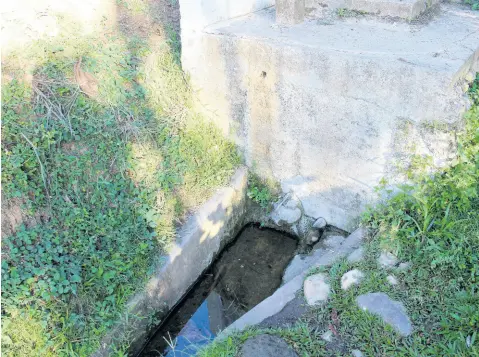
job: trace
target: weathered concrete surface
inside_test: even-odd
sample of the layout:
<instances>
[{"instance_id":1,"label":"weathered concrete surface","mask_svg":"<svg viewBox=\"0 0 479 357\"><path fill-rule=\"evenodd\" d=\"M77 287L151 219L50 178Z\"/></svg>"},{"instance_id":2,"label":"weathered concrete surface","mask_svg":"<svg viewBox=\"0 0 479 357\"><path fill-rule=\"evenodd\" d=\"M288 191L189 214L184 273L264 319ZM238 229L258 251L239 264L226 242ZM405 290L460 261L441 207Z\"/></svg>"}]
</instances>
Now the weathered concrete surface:
<instances>
[{"instance_id":1,"label":"weathered concrete surface","mask_svg":"<svg viewBox=\"0 0 479 357\"><path fill-rule=\"evenodd\" d=\"M225 329L218 337L222 339L234 331L240 331L249 326L253 326L259 324L264 320L279 313L287 304L295 298L298 291L302 288L304 276L303 275L299 275L294 278L282 286L273 294L237 320Z\"/></svg>"},{"instance_id":2,"label":"weathered concrete surface","mask_svg":"<svg viewBox=\"0 0 479 357\"><path fill-rule=\"evenodd\" d=\"M327 5L328 9L338 9L342 8L346 9L353 10L384 16L397 17L410 20L415 18L427 9L439 3L439 0L431 0L427 1L423 0L306 0L306 6L310 12Z\"/></svg>"},{"instance_id":3,"label":"weathered concrete surface","mask_svg":"<svg viewBox=\"0 0 479 357\"><path fill-rule=\"evenodd\" d=\"M413 329L405 308L401 302L390 299L386 293L369 293L368 294L360 295L356 300L359 307L364 310L380 316L384 322L391 325L394 329L402 335L407 336L411 334Z\"/></svg>"},{"instance_id":4,"label":"weathered concrete surface","mask_svg":"<svg viewBox=\"0 0 479 357\"><path fill-rule=\"evenodd\" d=\"M280 181L284 192L293 191L300 200L305 214L314 218L323 217L330 224L351 232L357 224L357 218L366 203L376 200L373 189L380 179L397 177L396 166L398 162L406 164L412 154L430 154L438 166L446 164L455 154L455 140L453 131L437 129L450 125L461 125L461 114L468 105L463 86L466 76L478 69L479 14L451 5L442 5L442 13L425 24L417 25L366 18L336 20L324 27L315 20L285 28L275 25L275 9L267 9L245 16L208 26L183 43L182 58L184 69L189 72L204 110L240 147L249 166L254 166L259 173Z\"/></svg>"},{"instance_id":5,"label":"weathered concrete surface","mask_svg":"<svg viewBox=\"0 0 479 357\"><path fill-rule=\"evenodd\" d=\"M359 228L337 246L331 247L322 245L322 242L319 242L315 249L308 255L296 255L287 267L283 276L283 283L286 283L298 275L304 276L308 268L315 266L327 266L333 263L337 259L346 256L359 248L366 235L365 229Z\"/></svg>"},{"instance_id":6,"label":"weathered concrete surface","mask_svg":"<svg viewBox=\"0 0 479 357\"><path fill-rule=\"evenodd\" d=\"M304 21L305 13L305 0L276 0L276 22L281 25L294 25L300 23Z\"/></svg>"},{"instance_id":7,"label":"weathered concrete surface","mask_svg":"<svg viewBox=\"0 0 479 357\"><path fill-rule=\"evenodd\" d=\"M239 353L238 357L297 357L297 355L294 351L292 347L289 345L280 337L266 334L262 334L254 337L249 338L243 345Z\"/></svg>"},{"instance_id":8,"label":"weathered concrete surface","mask_svg":"<svg viewBox=\"0 0 479 357\"><path fill-rule=\"evenodd\" d=\"M303 296L296 296L294 299L287 303L281 311L276 314L265 319L258 325L259 328L282 327L292 326L310 311L310 310Z\"/></svg>"},{"instance_id":9,"label":"weathered concrete surface","mask_svg":"<svg viewBox=\"0 0 479 357\"><path fill-rule=\"evenodd\" d=\"M121 321L102 342L100 348L91 356L107 356L112 346L112 342L122 336L128 336L129 341L133 343L131 350L133 354L144 344L149 321L146 317L161 311L167 312L179 301L226 244L233 239L242 227L245 210L247 179L247 169L243 167L237 170L232 179L229 186L218 190L216 194L204 204L197 211L178 232L178 238L168 257L168 261L156 272L146 285L144 291L136 295L129 303L127 307L132 316L144 317L139 319L131 318L127 321Z\"/></svg>"},{"instance_id":10,"label":"weathered concrete surface","mask_svg":"<svg viewBox=\"0 0 479 357\"><path fill-rule=\"evenodd\" d=\"M362 247L360 247L356 249L353 252L348 255L347 260L350 263L357 263L364 259L364 248Z\"/></svg>"}]
</instances>

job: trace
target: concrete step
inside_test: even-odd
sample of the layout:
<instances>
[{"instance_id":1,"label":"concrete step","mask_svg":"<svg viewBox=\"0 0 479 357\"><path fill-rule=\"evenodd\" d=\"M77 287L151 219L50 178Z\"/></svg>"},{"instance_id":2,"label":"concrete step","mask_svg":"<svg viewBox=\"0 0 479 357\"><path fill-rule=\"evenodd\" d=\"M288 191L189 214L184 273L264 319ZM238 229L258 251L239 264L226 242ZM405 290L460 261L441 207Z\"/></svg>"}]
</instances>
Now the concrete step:
<instances>
[{"instance_id":1,"label":"concrete step","mask_svg":"<svg viewBox=\"0 0 479 357\"><path fill-rule=\"evenodd\" d=\"M240 147L248 165L254 166L262 175L279 181L284 192L291 191L300 199L306 215L314 218L323 217L329 223L349 232L354 228L356 219L366 204L375 201L374 188L383 177L393 183L400 181L396 165L406 165L413 155L430 155L437 166L445 165L454 157L456 148L454 128L461 128L463 114L469 104L466 93L467 85L479 68L479 14L455 5L442 5L427 21L410 23L372 16L345 18L312 19L293 26L277 26L275 19L275 9L271 8L207 26L200 31L183 33L182 65L190 74L193 85L200 90L198 95L207 113Z\"/></svg>"},{"instance_id":2,"label":"concrete step","mask_svg":"<svg viewBox=\"0 0 479 357\"><path fill-rule=\"evenodd\" d=\"M326 8L329 10L347 9L363 13L374 14L380 16L386 16L396 18L400 18L408 20L412 20L416 18L429 8L439 3L439 0L306 0L306 14L309 14L320 13ZM348 16L349 13L342 11L343 16Z\"/></svg>"}]
</instances>

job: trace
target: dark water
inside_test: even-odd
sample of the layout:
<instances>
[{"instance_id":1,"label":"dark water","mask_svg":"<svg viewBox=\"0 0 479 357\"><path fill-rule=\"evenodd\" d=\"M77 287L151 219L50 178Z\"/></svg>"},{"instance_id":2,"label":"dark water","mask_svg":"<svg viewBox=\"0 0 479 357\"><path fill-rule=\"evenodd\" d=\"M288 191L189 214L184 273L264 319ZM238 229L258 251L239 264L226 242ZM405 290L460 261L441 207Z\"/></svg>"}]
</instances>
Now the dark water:
<instances>
[{"instance_id":1,"label":"dark water","mask_svg":"<svg viewBox=\"0 0 479 357\"><path fill-rule=\"evenodd\" d=\"M271 229L261 229L253 225L248 225L242 231L232 245L228 246L160 327L139 356L146 357L160 356L175 357L191 357L199 348L212 340L220 331L273 293L280 285L283 272L296 250L297 241L288 235Z\"/></svg>"}]
</instances>

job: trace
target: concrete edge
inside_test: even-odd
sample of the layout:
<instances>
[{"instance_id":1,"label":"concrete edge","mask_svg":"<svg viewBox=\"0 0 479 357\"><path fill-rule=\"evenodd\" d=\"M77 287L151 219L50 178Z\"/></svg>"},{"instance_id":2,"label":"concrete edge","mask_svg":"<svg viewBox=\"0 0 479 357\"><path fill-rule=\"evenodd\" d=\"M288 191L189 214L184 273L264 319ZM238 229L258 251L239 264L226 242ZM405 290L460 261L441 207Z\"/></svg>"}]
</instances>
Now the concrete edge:
<instances>
[{"instance_id":1,"label":"concrete edge","mask_svg":"<svg viewBox=\"0 0 479 357\"><path fill-rule=\"evenodd\" d=\"M365 228L361 227L350 234L338 250L329 252L315 261L307 268L279 288L271 295L230 325L217 336L219 340L223 339L234 332L242 331L248 327L254 326L259 324L267 318L279 313L287 304L294 299L298 291L302 290L304 278L312 267L325 266L332 265L336 260L345 256L361 245L368 233Z\"/></svg>"},{"instance_id":2,"label":"concrete edge","mask_svg":"<svg viewBox=\"0 0 479 357\"><path fill-rule=\"evenodd\" d=\"M236 331L241 331L250 326L257 325L267 318L280 312L286 305L288 303L295 298L297 292L302 288L304 276L306 273L298 275L297 276L281 287L274 293L230 325L218 335L217 339L222 339Z\"/></svg>"},{"instance_id":3,"label":"concrete edge","mask_svg":"<svg viewBox=\"0 0 479 357\"><path fill-rule=\"evenodd\" d=\"M248 170L246 167L239 167L232 177L228 186L220 189L192 215L178 232L177 244L170 250L168 261L154 273L141 292L132 297L126 306L125 317L119 320L116 325L102 340L98 349L90 356L95 357L105 357L109 355L116 343L130 343L130 354L134 355L139 352L147 341L147 332L150 322L150 317L163 314L161 318L179 302L210 264L223 247L233 239L242 227L246 210L246 198Z\"/></svg>"}]
</instances>

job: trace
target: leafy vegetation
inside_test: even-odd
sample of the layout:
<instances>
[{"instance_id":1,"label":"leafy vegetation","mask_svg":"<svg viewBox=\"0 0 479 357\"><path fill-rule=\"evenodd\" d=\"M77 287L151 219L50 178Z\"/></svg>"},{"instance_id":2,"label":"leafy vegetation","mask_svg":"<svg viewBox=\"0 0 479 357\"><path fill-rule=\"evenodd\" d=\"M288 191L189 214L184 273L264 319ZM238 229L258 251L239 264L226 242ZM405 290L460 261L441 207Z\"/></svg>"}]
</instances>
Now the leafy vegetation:
<instances>
[{"instance_id":1,"label":"leafy vegetation","mask_svg":"<svg viewBox=\"0 0 479 357\"><path fill-rule=\"evenodd\" d=\"M270 209L273 202L277 197L274 193L278 191L273 183L267 180L263 179L256 175L252 174L253 175L249 175L248 188L247 193L248 197L258 204L264 209Z\"/></svg>"},{"instance_id":2,"label":"leafy vegetation","mask_svg":"<svg viewBox=\"0 0 479 357\"><path fill-rule=\"evenodd\" d=\"M2 104L2 214L21 211L20 224L12 222L10 234L2 238L2 351L4 356L89 356L99 345L99 341L118 319L125 317L125 302L143 283L158 262L155 258L167 250L175 235L175 229L187 212L202 202L215 188L228 180L239 160L232 144L225 140L217 129L203 119L193 108L191 91L186 78L179 65L178 43L173 33L156 24L164 37L151 39L131 25L126 30L120 22L118 30L103 26L100 36L78 36L80 32L73 21L59 16L65 30L57 37L36 41L27 49L12 54L3 61ZM74 69L80 58L82 71L92 74L98 82L98 94L88 95L79 86ZM150 22L147 8L134 7L134 16L141 14ZM117 8L127 20L131 10L124 4Z\"/></svg>"},{"instance_id":3,"label":"leafy vegetation","mask_svg":"<svg viewBox=\"0 0 479 357\"><path fill-rule=\"evenodd\" d=\"M296 343L289 338L285 338L301 356L323 356L350 355L352 349L359 349L367 356L479 356L479 119L479 74L468 91L474 104L466 116L466 126L459 138L459 152L453 165L442 172L432 175L428 169L408 173L412 183L401 187L401 192L365 214L364 221L371 229L372 235L365 247L366 252L363 261L351 264L345 259L340 260L328 268L318 268L312 272L322 271L328 274L333 293L327 303L314 311L295 327L270 330L248 330L222 341L216 342L197 355L202 356L234 356L243 342L252 334L272 333L284 336L295 336L305 342L318 331L334 330L338 338L333 346L328 345ZM357 296L369 292L385 292L393 299L404 303L414 326L414 333L408 337L402 337L377 317L357 308L355 300ZM383 248L393 252L404 262L410 262L411 268L388 271L378 268L377 258ZM340 282L343 274L356 267L366 274L361 284L345 291L341 289ZM389 284L387 278L392 272L400 284L396 286ZM320 340L320 336L315 336L314 341Z\"/></svg>"},{"instance_id":4,"label":"leafy vegetation","mask_svg":"<svg viewBox=\"0 0 479 357\"><path fill-rule=\"evenodd\" d=\"M465 0L464 2L472 8L472 10L479 10L479 1L477 0Z\"/></svg>"}]
</instances>

